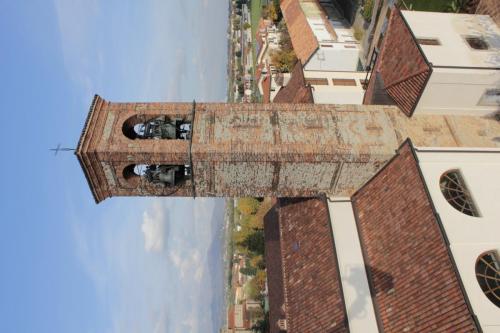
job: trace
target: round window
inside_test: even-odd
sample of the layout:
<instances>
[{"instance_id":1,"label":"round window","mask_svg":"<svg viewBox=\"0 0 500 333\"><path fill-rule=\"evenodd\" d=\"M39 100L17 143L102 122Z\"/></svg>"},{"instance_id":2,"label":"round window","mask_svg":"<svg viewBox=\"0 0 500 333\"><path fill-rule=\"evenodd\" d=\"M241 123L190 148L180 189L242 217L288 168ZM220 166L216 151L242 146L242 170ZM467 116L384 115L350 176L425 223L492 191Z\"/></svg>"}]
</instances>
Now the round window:
<instances>
[{"instance_id":1,"label":"round window","mask_svg":"<svg viewBox=\"0 0 500 333\"><path fill-rule=\"evenodd\" d=\"M500 308L500 262L498 258L498 254L494 251L490 251L481 255L478 259L476 265L475 269L476 273L476 277L481 288L483 292L493 304Z\"/></svg>"},{"instance_id":2,"label":"round window","mask_svg":"<svg viewBox=\"0 0 500 333\"><path fill-rule=\"evenodd\" d=\"M465 214L470 216L479 217L479 213L469 192L459 170L452 170L443 174L440 179L440 188L445 198L452 207Z\"/></svg>"}]
</instances>

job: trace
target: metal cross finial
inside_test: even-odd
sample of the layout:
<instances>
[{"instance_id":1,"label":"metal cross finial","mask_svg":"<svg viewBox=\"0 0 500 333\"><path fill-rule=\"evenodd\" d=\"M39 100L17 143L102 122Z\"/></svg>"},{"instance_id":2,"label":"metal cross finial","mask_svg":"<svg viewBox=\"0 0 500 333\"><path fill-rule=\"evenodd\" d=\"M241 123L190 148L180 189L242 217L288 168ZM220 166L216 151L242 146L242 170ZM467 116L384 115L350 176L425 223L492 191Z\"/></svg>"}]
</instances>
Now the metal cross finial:
<instances>
[{"instance_id":1,"label":"metal cross finial","mask_svg":"<svg viewBox=\"0 0 500 333\"><path fill-rule=\"evenodd\" d=\"M56 148L52 148L48 150L53 151L54 151L54 155L56 156L60 151L75 151L75 149L73 148L67 148L61 147L61 144L58 144Z\"/></svg>"}]
</instances>

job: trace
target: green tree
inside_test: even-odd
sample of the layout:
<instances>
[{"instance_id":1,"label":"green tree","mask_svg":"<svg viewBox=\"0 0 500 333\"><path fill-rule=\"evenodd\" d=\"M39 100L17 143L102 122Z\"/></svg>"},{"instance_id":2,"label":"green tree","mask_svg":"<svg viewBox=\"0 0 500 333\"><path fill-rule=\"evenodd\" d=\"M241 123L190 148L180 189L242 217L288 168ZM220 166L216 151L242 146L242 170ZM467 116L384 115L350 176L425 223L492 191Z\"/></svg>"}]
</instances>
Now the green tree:
<instances>
[{"instance_id":1,"label":"green tree","mask_svg":"<svg viewBox=\"0 0 500 333\"><path fill-rule=\"evenodd\" d=\"M249 276L255 276L257 272L257 269L253 267L244 267L240 268L240 273Z\"/></svg>"},{"instance_id":2,"label":"green tree","mask_svg":"<svg viewBox=\"0 0 500 333\"><path fill-rule=\"evenodd\" d=\"M254 198L249 197L247 198L242 198L238 200L238 208L240 212L244 215L252 215L256 213L260 205L260 202Z\"/></svg>"},{"instance_id":3,"label":"green tree","mask_svg":"<svg viewBox=\"0 0 500 333\"><path fill-rule=\"evenodd\" d=\"M266 312L263 319L256 322L252 327L252 331L261 333L265 333L269 332L269 312Z\"/></svg>"},{"instance_id":4,"label":"green tree","mask_svg":"<svg viewBox=\"0 0 500 333\"><path fill-rule=\"evenodd\" d=\"M258 300L262 299L262 292L264 291L266 279L266 275L265 271L261 270L258 270L255 276L248 282L247 289L248 296L252 299Z\"/></svg>"},{"instance_id":5,"label":"green tree","mask_svg":"<svg viewBox=\"0 0 500 333\"><path fill-rule=\"evenodd\" d=\"M467 13L467 7L470 0L453 0L447 5L446 10L447 12L456 13Z\"/></svg>"},{"instance_id":6,"label":"green tree","mask_svg":"<svg viewBox=\"0 0 500 333\"><path fill-rule=\"evenodd\" d=\"M264 255L265 243L263 230L257 230L252 233L251 233L241 242L238 244L246 248L251 252L252 252L257 255Z\"/></svg>"},{"instance_id":7,"label":"green tree","mask_svg":"<svg viewBox=\"0 0 500 333\"><path fill-rule=\"evenodd\" d=\"M372 16L374 4L373 0L366 0L363 6L361 14L366 21L370 22L372 18Z\"/></svg>"},{"instance_id":8,"label":"green tree","mask_svg":"<svg viewBox=\"0 0 500 333\"><path fill-rule=\"evenodd\" d=\"M294 51L293 50L287 51L283 50L279 50L271 54L271 63L281 72L291 72L291 71L294 67L297 61L297 58Z\"/></svg>"},{"instance_id":9,"label":"green tree","mask_svg":"<svg viewBox=\"0 0 500 333\"><path fill-rule=\"evenodd\" d=\"M255 256L250 259L250 264L253 268L260 269L265 269L265 263L264 258L262 255L259 255Z\"/></svg>"},{"instance_id":10,"label":"green tree","mask_svg":"<svg viewBox=\"0 0 500 333\"><path fill-rule=\"evenodd\" d=\"M277 22L278 18L278 15L279 7L277 8L274 3L269 3L266 9L267 9L267 18L273 21L273 22Z\"/></svg>"}]
</instances>

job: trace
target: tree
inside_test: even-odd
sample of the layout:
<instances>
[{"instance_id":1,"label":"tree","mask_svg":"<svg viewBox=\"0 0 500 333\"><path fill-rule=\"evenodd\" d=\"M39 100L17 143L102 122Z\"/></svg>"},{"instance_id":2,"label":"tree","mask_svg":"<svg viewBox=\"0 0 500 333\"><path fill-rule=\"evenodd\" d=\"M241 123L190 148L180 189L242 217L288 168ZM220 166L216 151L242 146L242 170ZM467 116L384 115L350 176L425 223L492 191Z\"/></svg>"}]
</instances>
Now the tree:
<instances>
[{"instance_id":1,"label":"tree","mask_svg":"<svg viewBox=\"0 0 500 333\"><path fill-rule=\"evenodd\" d=\"M250 260L250 264L253 268L260 269L265 269L265 263L264 259L262 255L258 255L256 256L251 258Z\"/></svg>"},{"instance_id":2,"label":"tree","mask_svg":"<svg viewBox=\"0 0 500 333\"><path fill-rule=\"evenodd\" d=\"M254 198L249 197L247 198L242 198L238 200L238 208L240 212L244 215L252 215L256 213L260 205L260 202Z\"/></svg>"},{"instance_id":3,"label":"tree","mask_svg":"<svg viewBox=\"0 0 500 333\"><path fill-rule=\"evenodd\" d=\"M362 12L361 12L364 19L368 22L370 22L372 18L372 16L374 4L373 0L366 0L363 6Z\"/></svg>"},{"instance_id":4,"label":"tree","mask_svg":"<svg viewBox=\"0 0 500 333\"><path fill-rule=\"evenodd\" d=\"M286 25L285 27L285 32L282 32L281 35L279 43L280 47L283 51L288 51L286 52L293 50L293 47L291 39L286 29Z\"/></svg>"},{"instance_id":5,"label":"tree","mask_svg":"<svg viewBox=\"0 0 500 333\"><path fill-rule=\"evenodd\" d=\"M448 12L455 13L467 13L467 7L470 0L452 0L446 8L447 13Z\"/></svg>"},{"instance_id":6,"label":"tree","mask_svg":"<svg viewBox=\"0 0 500 333\"><path fill-rule=\"evenodd\" d=\"M248 249L249 251L254 253L258 255L264 255L265 247L264 233L263 230L257 230L252 233L251 233L241 242L238 244Z\"/></svg>"},{"instance_id":7,"label":"tree","mask_svg":"<svg viewBox=\"0 0 500 333\"><path fill-rule=\"evenodd\" d=\"M243 83L240 83L238 86L238 92L239 94L243 94L244 92L244 87Z\"/></svg>"},{"instance_id":8,"label":"tree","mask_svg":"<svg viewBox=\"0 0 500 333\"><path fill-rule=\"evenodd\" d=\"M240 273L249 276L255 276L257 272L257 269L253 267L244 267L240 268Z\"/></svg>"},{"instance_id":9,"label":"tree","mask_svg":"<svg viewBox=\"0 0 500 333\"><path fill-rule=\"evenodd\" d=\"M269 312L266 312L263 319L256 322L252 327L252 331L256 332L265 333L269 332Z\"/></svg>"},{"instance_id":10,"label":"tree","mask_svg":"<svg viewBox=\"0 0 500 333\"><path fill-rule=\"evenodd\" d=\"M278 19L278 11L274 3L269 3L267 7L267 15L268 19L273 20L271 21L276 22Z\"/></svg>"},{"instance_id":11,"label":"tree","mask_svg":"<svg viewBox=\"0 0 500 333\"><path fill-rule=\"evenodd\" d=\"M261 270L259 270L256 274L248 283L247 288L247 292L248 296L252 299L258 300L262 299L262 292L264 291L265 287L266 279L266 275L265 271Z\"/></svg>"},{"instance_id":12,"label":"tree","mask_svg":"<svg viewBox=\"0 0 500 333\"><path fill-rule=\"evenodd\" d=\"M281 72L291 72L291 71L294 67L297 61L297 58L294 51L293 50L287 51L283 50L279 50L277 51L272 53L271 56L271 63Z\"/></svg>"},{"instance_id":13,"label":"tree","mask_svg":"<svg viewBox=\"0 0 500 333\"><path fill-rule=\"evenodd\" d=\"M251 24L250 24L247 22L245 22L243 26L243 29L246 30L250 28L251 28Z\"/></svg>"}]
</instances>

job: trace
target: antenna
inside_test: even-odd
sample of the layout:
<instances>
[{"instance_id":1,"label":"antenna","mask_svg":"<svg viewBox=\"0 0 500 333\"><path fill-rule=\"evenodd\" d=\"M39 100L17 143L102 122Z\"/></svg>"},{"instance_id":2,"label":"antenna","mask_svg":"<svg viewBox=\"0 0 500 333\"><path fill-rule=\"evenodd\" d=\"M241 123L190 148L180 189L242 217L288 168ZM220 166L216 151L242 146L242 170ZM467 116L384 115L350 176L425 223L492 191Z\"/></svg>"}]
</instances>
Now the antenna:
<instances>
[{"instance_id":1,"label":"antenna","mask_svg":"<svg viewBox=\"0 0 500 333\"><path fill-rule=\"evenodd\" d=\"M54 157L55 156L61 151L76 151L74 150L76 149L72 148L61 147L61 144L58 144L56 148L52 148L48 150L55 152L54 153Z\"/></svg>"}]
</instances>

